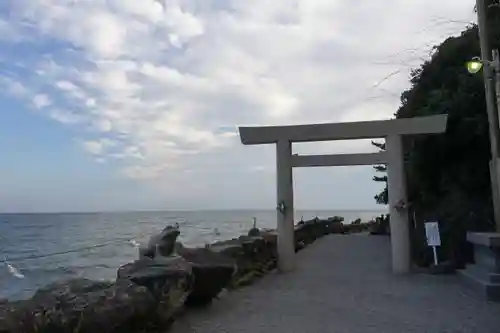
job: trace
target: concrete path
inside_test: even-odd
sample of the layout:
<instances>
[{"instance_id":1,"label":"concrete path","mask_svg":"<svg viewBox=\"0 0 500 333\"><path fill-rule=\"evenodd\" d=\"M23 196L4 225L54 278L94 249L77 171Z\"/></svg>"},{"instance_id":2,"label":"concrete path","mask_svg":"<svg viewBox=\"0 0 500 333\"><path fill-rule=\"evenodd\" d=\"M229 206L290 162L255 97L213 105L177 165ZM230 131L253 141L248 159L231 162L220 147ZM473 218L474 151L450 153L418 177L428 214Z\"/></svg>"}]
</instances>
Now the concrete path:
<instances>
[{"instance_id":1,"label":"concrete path","mask_svg":"<svg viewBox=\"0 0 500 333\"><path fill-rule=\"evenodd\" d=\"M462 287L456 276L433 276L421 274L405 276L393 276L390 271L390 246L388 238L380 236L344 235L331 235L317 241L298 254L298 267L295 272L284 275L273 273L254 284L238 291L225 294L208 309L191 311L175 323L172 332L177 333L195 332L200 333L382 333L408 333L412 332L447 333L473 332L482 333L500 333L500 304L488 303Z\"/></svg>"}]
</instances>

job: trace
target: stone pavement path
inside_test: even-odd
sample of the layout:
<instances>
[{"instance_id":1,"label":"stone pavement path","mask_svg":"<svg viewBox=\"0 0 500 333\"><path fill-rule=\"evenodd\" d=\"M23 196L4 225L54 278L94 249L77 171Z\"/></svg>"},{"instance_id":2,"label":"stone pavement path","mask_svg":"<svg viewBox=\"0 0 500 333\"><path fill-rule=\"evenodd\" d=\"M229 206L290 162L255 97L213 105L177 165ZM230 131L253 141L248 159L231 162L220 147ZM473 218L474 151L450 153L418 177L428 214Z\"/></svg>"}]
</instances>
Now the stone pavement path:
<instances>
[{"instance_id":1,"label":"stone pavement path","mask_svg":"<svg viewBox=\"0 0 500 333\"><path fill-rule=\"evenodd\" d=\"M298 254L298 266L295 272L284 275L273 273L249 287L225 294L209 308L191 311L175 323L170 332L177 333L324 333L408 333L412 332L445 333L500 333L500 304L486 302L462 286L456 276L435 276L420 274L401 276L392 275L390 269L390 240L383 236L331 235L320 239Z\"/></svg>"}]
</instances>

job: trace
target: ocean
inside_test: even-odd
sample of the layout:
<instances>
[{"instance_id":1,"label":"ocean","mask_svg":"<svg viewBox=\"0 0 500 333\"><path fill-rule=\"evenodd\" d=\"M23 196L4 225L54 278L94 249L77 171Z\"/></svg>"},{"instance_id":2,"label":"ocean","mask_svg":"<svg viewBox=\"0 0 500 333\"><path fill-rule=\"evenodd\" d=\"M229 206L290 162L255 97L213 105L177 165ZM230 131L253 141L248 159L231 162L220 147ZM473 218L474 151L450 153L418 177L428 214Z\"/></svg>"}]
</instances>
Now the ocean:
<instances>
[{"instance_id":1,"label":"ocean","mask_svg":"<svg viewBox=\"0 0 500 333\"><path fill-rule=\"evenodd\" d=\"M0 298L23 299L30 297L37 289L53 282L70 278L81 277L100 280L115 279L117 267L137 259L137 245L148 241L149 236L160 231L167 225L179 224L181 233L179 240L187 247L202 246L216 241L230 239L246 233L253 225L253 217L257 217L257 227L262 228L276 228L276 212L271 210L242 211L187 211L104 213L17 214L0 214ZM365 222L383 213L383 211L295 211L296 220L318 217L343 216L347 223L361 217Z\"/></svg>"}]
</instances>

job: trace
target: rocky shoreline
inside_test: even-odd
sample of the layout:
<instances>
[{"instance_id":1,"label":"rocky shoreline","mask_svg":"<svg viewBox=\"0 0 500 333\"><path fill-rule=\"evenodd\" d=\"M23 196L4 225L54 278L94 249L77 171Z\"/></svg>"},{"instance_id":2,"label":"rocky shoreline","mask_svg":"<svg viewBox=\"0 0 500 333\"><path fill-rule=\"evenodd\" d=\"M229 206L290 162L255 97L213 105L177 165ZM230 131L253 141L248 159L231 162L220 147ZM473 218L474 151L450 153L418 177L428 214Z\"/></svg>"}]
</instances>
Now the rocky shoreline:
<instances>
[{"instance_id":1,"label":"rocky shoreline","mask_svg":"<svg viewBox=\"0 0 500 333\"><path fill-rule=\"evenodd\" d=\"M171 242L161 254L141 253L139 259L118 269L116 280L107 282L84 279L74 279L55 283L39 290L29 300L17 301L0 300L0 333L94 333L160 332L168 327L180 313L194 306L207 306L225 289L229 290L249 285L275 268L277 264L277 234L275 230L260 230L252 229L249 234L237 238L208 245L203 248L186 248L175 242L179 231L171 232L166 236ZM319 238L332 233L348 233L365 231L369 229L370 224L357 223L344 225L342 217L333 217L325 220L317 219L299 222L295 227L295 247L298 252Z\"/></svg>"}]
</instances>

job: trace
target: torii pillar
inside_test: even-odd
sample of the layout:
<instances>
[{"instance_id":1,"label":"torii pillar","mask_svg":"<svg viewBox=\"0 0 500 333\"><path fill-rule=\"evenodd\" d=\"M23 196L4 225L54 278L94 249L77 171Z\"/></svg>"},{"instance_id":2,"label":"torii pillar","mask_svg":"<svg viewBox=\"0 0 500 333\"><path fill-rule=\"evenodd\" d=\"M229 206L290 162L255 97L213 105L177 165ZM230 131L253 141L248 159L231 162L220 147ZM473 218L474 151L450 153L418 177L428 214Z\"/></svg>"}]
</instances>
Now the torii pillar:
<instances>
[{"instance_id":1,"label":"torii pillar","mask_svg":"<svg viewBox=\"0 0 500 333\"><path fill-rule=\"evenodd\" d=\"M293 194L293 167L320 167L331 166L387 164L391 238L392 268L394 273L409 273L411 268L411 259L409 230L410 226L408 214L406 207L407 199L402 140L403 135L435 134L445 132L446 128L447 115L398 119L378 121L300 125L292 126L239 127L241 140L244 145L268 144L275 143L277 150L277 213L278 249L278 267L281 272L293 271L295 264L294 217ZM292 142L299 142L362 139L385 138L386 142L386 152L363 154L311 155L300 156L292 154Z\"/></svg>"}]
</instances>

